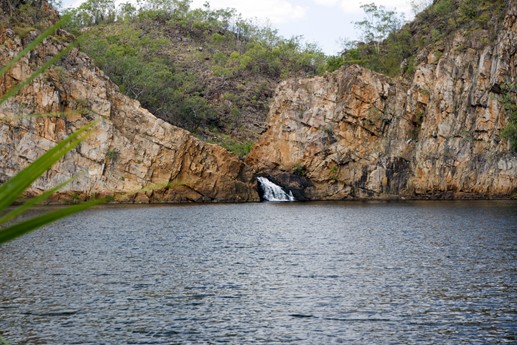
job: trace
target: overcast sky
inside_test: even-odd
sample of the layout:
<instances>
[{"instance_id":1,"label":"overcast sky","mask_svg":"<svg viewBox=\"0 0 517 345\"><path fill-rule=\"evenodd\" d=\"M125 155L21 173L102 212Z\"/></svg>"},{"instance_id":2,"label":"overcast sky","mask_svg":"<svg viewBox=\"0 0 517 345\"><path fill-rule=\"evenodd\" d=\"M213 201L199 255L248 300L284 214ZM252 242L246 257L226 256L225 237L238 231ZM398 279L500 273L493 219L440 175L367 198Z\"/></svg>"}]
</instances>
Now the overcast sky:
<instances>
[{"instance_id":1,"label":"overcast sky","mask_svg":"<svg viewBox=\"0 0 517 345\"><path fill-rule=\"evenodd\" d=\"M373 2L378 5L382 5L391 10L396 10L405 14L406 19L412 18L409 0L209 0L211 8L234 8L245 17L269 20L272 26L278 29L281 36L288 37L302 35L306 41L316 43L328 54L336 54L341 50L340 39L357 39L357 34L353 22L363 19L362 4ZM193 0L193 7L201 7L206 0Z\"/></svg>"},{"instance_id":2,"label":"overcast sky","mask_svg":"<svg viewBox=\"0 0 517 345\"><path fill-rule=\"evenodd\" d=\"M262 23L270 22L272 27L278 29L280 35L286 38L302 35L307 42L316 43L326 54L337 54L342 48L339 42L341 38L350 39L356 39L357 35L353 22L363 19L363 12L360 7L362 4L374 2L378 5L382 5L391 10L395 9L399 12L404 12L408 20L411 16L409 0L209 0L212 9L223 8L234 8L246 18L256 18ZM76 6L82 2L81 0L64 0L64 8L72 5ZM193 0L192 7L201 7L207 0Z\"/></svg>"}]
</instances>

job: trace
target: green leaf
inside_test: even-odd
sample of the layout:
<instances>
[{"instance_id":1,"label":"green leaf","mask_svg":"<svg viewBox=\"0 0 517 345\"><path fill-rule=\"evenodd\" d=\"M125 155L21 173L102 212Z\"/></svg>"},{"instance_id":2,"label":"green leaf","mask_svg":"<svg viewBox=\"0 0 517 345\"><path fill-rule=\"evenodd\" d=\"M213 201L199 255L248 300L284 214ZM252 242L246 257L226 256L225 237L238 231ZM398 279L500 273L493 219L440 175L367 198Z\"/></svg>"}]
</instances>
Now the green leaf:
<instances>
[{"instance_id":1,"label":"green leaf","mask_svg":"<svg viewBox=\"0 0 517 345\"><path fill-rule=\"evenodd\" d=\"M93 206L107 202L109 198L102 198L93 200L61 209L42 215L35 217L0 230L0 244L7 242L33 231L38 228L65 217L84 210Z\"/></svg>"},{"instance_id":2,"label":"green leaf","mask_svg":"<svg viewBox=\"0 0 517 345\"><path fill-rule=\"evenodd\" d=\"M4 103L10 98L14 96L21 90L32 82L36 78L43 73L48 69L61 58L66 55L75 47L80 44L80 38L69 45L64 49L50 59L34 72L27 78L7 91L0 99L0 106Z\"/></svg>"},{"instance_id":3,"label":"green leaf","mask_svg":"<svg viewBox=\"0 0 517 345\"><path fill-rule=\"evenodd\" d=\"M56 162L60 159L65 156L65 154L77 146L85 137L89 135L94 125L98 123L98 121L93 121L81 128L59 143L53 148L48 151L35 161L16 175L0 186L0 211L11 205L30 185Z\"/></svg>"},{"instance_id":4,"label":"green leaf","mask_svg":"<svg viewBox=\"0 0 517 345\"><path fill-rule=\"evenodd\" d=\"M37 37L36 39L31 42L20 52L4 66L0 70L0 78L20 60L25 56L32 50L44 41L47 37L51 36L54 32L65 24L70 20L70 15L66 15L68 16L63 16L60 20L51 26Z\"/></svg>"},{"instance_id":5,"label":"green leaf","mask_svg":"<svg viewBox=\"0 0 517 345\"><path fill-rule=\"evenodd\" d=\"M0 225L8 222L14 219L28 210L47 199L55 192L59 190L73 180L73 177L51 189L46 191L39 195L26 201L24 204L1 217L0 220Z\"/></svg>"}]
</instances>

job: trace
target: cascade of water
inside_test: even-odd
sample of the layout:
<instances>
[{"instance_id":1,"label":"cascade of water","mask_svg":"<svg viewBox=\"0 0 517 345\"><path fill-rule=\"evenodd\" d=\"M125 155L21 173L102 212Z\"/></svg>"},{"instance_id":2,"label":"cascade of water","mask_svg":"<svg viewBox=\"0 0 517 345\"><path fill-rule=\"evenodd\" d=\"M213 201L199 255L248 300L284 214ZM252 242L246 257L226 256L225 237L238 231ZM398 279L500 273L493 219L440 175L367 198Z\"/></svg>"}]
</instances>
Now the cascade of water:
<instances>
[{"instance_id":1,"label":"cascade of water","mask_svg":"<svg viewBox=\"0 0 517 345\"><path fill-rule=\"evenodd\" d=\"M261 186L263 191L263 198L268 201L296 201L290 190L288 194L279 186L275 184L266 178L264 177L258 177L257 179Z\"/></svg>"}]
</instances>

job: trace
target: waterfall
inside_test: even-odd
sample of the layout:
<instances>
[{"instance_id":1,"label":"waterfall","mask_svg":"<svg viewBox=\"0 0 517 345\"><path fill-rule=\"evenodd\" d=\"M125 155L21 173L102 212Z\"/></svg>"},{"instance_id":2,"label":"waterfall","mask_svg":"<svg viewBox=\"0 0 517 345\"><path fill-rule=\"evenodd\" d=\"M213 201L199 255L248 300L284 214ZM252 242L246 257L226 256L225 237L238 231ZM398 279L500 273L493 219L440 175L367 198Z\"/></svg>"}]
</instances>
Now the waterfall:
<instances>
[{"instance_id":1,"label":"waterfall","mask_svg":"<svg viewBox=\"0 0 517 345\"><path fill-rule=\"evenodd\" d=\"M264 177L256 177L259 183L263 192L263 198L268 201L296 201L290 190L288 195L281 187L275 184L266 178Z\"/></svg>"}]
</instances>

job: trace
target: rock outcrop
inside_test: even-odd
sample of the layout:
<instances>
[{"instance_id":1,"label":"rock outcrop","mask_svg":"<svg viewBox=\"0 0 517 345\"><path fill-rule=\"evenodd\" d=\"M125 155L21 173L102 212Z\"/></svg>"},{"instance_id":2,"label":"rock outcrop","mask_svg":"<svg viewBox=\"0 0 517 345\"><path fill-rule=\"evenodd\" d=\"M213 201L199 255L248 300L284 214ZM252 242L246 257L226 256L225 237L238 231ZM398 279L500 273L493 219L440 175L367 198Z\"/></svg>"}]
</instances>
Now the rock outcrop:
<instances>
[{"instance_id":1,"label":"rock outcrop","mask_svg":"<svg viewBox=\"0 0 517 345\"><path fill-rule=\"evenodd\" d=\"M517 191L517 154L511 150L509 141L501 138L501 131L509 120L502 103L501 86L505 83L515 83L517 79L517 2L511 2L504 24L495 41L483 44L478 40L469 40L469 35L458 31L452 40L442 51L431 51L417 67L413 80L393 79L353 65L319 78L290 80L280 84L269 114L267 130L245 161L256 169L257 174L269 176L276 182L293 190L299 199L336 200L351 198L484 198L508 197Z\"/></svg>"},{"instance_id":2,"label":"rock outcrop","mask_svg":"<svg viewBox=\"0 0 517 345\"><path fill-rule=\"evenodd\" d=\"M115 195L119 201L140 202L168 202L201 201L242 202L259 200L254 181L250 182L252 177L245 165L238 157L219 146L205 143L192 136L189 132L171 125L157 118L141 107L139 103L121 94L116 86L99 69L95 67L87 56L74 49L66 58L39 77L18 95L0 107L0 183L12 176L70 133L93 120L101 119L90 136L34 184L32 192L36 193L76 176L75 180L63 189L60 198L65 201L100 195ZM1 93L28 77L36 68L63 49L71 39L61 30L56 36L48 39L14 66L0 83ZM1 32L0 64L4 64L23 48L22 40L10 29ZM170 187L136 193L131 193L153 185L173 183ZM67 115L54 117L32 115L63 113ZM29 42L37 33L33 32L23 42Z\"/></svg>"}]
</instances>

